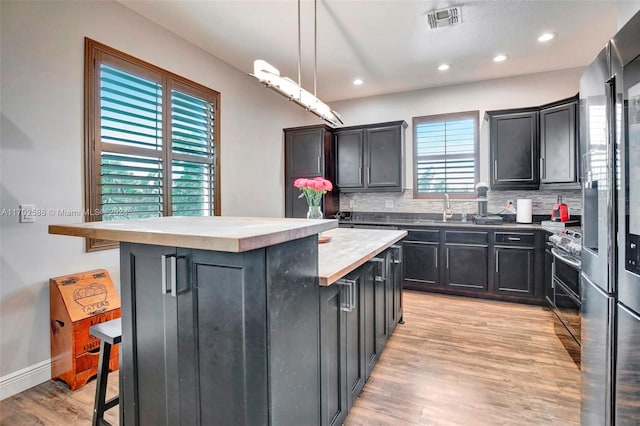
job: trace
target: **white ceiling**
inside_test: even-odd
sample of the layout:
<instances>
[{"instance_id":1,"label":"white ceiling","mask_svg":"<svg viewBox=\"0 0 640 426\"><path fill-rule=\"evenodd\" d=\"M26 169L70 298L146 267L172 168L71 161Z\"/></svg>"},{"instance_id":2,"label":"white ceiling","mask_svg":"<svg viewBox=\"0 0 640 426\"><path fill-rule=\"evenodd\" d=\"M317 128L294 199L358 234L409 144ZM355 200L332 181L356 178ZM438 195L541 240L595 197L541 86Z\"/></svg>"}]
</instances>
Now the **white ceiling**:
<instances>
[{"instance_id":1,"label":"white ceiling","mask_svg":"<svg viewBox=\"0 0 640 426\"><path fill-rule=\"evenodd\" d=\"M616 31L616 2L612 0L465 0L459 1L365 0L317 0L317 96L326 102L568 68L586 66ZM122 4L209 52L245 73L253 72L253 59L263 59L279 69L282 75L297 81L298 44L297 33L297 1L201 0L119 0ZM303 0L301 6L302 54L302 87L313 93L313 42L314 2ZM438 30L429 30L425 20L425 12L454 5L461 6L462 24ZM537 42L538 35L547 31L557 32L557 38L545 44ZM509 54L509 60L495 64L491 58L499 53ZM437 71L438 64L451 63L451 69L446 72ZM365 81L360 87L351 83L357 77Z\"/></svg>"}]
</instances>

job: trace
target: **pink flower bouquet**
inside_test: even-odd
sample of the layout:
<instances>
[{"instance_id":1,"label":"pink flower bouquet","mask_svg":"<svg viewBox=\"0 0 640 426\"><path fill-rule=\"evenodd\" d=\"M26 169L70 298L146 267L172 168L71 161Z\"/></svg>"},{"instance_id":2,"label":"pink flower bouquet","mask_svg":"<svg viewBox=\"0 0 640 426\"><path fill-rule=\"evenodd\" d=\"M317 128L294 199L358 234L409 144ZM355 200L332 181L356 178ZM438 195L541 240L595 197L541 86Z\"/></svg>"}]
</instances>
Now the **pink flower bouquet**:
<instances>
[{"instance_id":1,"label":"pink flower bouquet","mask_svg":"<svg viewBox=\"0 0 640 426\"><path fill-rule=\"evenodd\" d=\"M309 206L319 206L321 198L328 191L330 191L334 188L331 182L321 177L317 177L312 179L302 178L295 179L294 187L299 188L301 192L299 198L305 197Z\"/></svg>"}]
</instances>

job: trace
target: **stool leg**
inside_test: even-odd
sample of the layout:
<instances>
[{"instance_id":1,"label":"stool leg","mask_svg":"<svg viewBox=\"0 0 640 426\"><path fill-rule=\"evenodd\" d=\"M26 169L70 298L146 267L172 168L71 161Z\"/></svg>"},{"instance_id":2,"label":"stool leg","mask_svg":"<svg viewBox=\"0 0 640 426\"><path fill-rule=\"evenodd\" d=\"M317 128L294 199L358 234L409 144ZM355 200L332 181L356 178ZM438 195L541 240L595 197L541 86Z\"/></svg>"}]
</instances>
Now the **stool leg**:
<instances>
[{"instance_id":1,"label":"stool leg","mask_svg":"<svg viewBox=\"0 0 640 426\"><path fill-rule=\"evenodd\" d=\"M105 405L107 381L109 370L109 363L110 359L111 345L103 340L102 339L100 350L98 370L97 375L96 390L92 426L98 426L104 424L103 417L106 409Z\"/></svg>"}]
</instances>

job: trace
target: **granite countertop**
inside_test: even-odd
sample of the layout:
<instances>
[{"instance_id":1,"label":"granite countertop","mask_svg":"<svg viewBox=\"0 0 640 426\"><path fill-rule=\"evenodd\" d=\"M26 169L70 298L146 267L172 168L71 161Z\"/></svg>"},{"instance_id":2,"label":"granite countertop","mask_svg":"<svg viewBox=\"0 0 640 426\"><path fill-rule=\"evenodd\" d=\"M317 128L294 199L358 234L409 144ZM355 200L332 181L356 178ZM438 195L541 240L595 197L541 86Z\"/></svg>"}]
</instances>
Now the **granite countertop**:
<instances>
[{"instance_id":1,"label":"granite countertop","mask_svg":"<svg viewBox=\"0 0 640 426\"><path fill-rule=\"evenodd\" d=\"M340 229L334 229L322 233L322 237L331 237L331 241L319 245L319 285L324 286L329 286L385 250L390 246L399 241L407 235L407 231L399 230Z\"/></svg>"},{"instance_id":2,"label":"granite countertop","mask_svg":"<svg viewBox=\"0 0 640 426\"><path fill-rule=\"evenodd\" d=\"M116 241L230 252L244 252L302 238L338 227L338 220L316 220L280 218L236 217L214 216L216 217L167 217L131 220L49 225L49 233L54 234L102 239Z\"/></svg>"}]
</instances>

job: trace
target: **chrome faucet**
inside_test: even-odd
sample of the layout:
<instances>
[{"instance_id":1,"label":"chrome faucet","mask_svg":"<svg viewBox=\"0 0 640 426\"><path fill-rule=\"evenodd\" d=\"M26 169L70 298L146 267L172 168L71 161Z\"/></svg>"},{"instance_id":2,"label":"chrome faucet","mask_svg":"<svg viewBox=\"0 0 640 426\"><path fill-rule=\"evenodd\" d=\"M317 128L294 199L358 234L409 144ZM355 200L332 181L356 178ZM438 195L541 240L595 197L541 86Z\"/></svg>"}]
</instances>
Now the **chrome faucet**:
<instances>
[{"instance_id":1,"label":"chrome faucet","mask_svg":"<svg viewBox=\"0 0 640 426\"><path fill-rule=\"evenodd\" d=\"M453 215L451 211L451 207L449 195L446 192L444 195L444 199L442 217L443 222L444 222L448 221L446 220L452 218Z\"/></svg>"}]
</instances>

